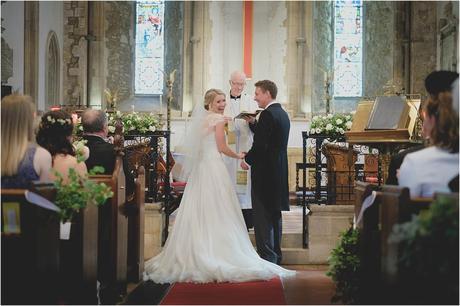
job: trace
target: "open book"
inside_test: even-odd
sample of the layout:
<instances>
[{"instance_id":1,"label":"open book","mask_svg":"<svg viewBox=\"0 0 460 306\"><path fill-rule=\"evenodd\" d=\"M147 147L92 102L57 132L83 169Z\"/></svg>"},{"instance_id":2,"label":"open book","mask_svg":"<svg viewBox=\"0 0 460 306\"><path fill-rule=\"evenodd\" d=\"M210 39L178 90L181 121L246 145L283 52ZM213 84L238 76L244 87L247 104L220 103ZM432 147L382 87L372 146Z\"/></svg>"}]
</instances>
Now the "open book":
<instances>
[{"instance_id":1,"label":"open book","mask_svg":"<svg viewBox=\"0 0 460 306\"><path fill-rule=\"evenodd\" d=\"M260 110L257 110L253 112L243 111L234 118L235 119L244 119L244 117L256 117L262 110L258 109Z\"/></svg>"}]
</instances>

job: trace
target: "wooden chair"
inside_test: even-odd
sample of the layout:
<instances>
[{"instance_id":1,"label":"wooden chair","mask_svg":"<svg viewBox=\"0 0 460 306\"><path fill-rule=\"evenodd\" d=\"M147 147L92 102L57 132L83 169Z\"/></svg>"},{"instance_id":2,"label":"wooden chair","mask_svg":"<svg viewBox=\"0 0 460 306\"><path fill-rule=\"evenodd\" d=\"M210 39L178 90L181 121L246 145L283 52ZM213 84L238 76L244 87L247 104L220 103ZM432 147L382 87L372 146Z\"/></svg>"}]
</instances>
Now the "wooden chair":
<instances>
[{"instance_id":1,"label":"wooden chair","mask_svg":"<svg viewBox=\"0 0 460 306\"><path fill-rule=\"evenodd\" d=\"M125 178L123 168L121 155L117 156L113 174L111 175L98 175L90 176L91 179L110 186L114 194L105 204L99 207L98 226L98 279L103 283L113 288L117 295L122 295L126 293L127 275L127 252L128 244L127 240L128 232L128 221L125 212L125 201L126 197Z\"/></svg>"},{"instance_id":2,"label":"wooden chair","mask_svg":"<svg viewBox=\"0 0 460 306\"><path fill-rule=\"evenodd\" d=\"M128 234L129 238L128 243L128 280L136 283L142 280L142 276L144 271L144 240L145 218L145 171L143 166L139 166L137 173L138 175L136 181L135 198L134 202L128 204L128 224L129 222Z\"/></svg>"},{"instance_id":3,"label":"wooden chair","mask_svg":"<svg viewBox=\"0 0 460 306\"><path fill-rule=\"evenodd\" d=\"M1 189L2 243L1 253L2 257L2 294L1 298L2 304L56 304L58 300L59 241L59 218L57 214L58 208L52 204L47 208L33 204L27 199L29 191L22 189Z\"/></svg>"}]
</instances>

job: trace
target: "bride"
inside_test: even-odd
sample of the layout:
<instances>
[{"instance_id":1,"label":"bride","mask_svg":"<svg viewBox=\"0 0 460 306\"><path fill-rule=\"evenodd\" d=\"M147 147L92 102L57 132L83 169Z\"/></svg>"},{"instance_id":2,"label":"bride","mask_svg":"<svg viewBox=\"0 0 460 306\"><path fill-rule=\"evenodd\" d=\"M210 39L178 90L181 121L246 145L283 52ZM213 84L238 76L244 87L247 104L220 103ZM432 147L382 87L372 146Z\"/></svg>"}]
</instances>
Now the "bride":
<instances>
[{"instance_id":1,"label":"bride","mask_svg":"<svg viewBox=\"0 0 460 306\"><path fill-rule=\"evenodd\" d=\"M242 159L245 154L233 152L226 144L224 128L227 121L232 119L222 116L226 105L225 94L219 89L211 89L206 92L204 99L204 107L198 104L194 109L189 129L185 135L187 156L183 166L183 178L188 178L183 197L179 207L174 226L161 253L146 262L144 280L149 279L157 283L190 282L242 282L254 280L267 280L277 276L292 276L296 272L288 270L260 258L251 243L247 231L237 197L221 155L224 154L233 158Z\"/></svg>"}]
</instances>

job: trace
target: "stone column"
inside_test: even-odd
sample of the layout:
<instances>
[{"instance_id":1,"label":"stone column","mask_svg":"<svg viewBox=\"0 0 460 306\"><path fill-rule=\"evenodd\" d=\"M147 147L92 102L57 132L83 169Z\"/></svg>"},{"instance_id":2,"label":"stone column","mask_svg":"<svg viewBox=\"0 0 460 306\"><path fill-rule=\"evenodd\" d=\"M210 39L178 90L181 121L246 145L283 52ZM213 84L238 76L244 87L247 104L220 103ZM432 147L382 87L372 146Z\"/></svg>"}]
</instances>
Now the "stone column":
<instances>
[{"instance_id":1,"label":"stone column","mask_svg":"<svg viewBox=\"0 0 460 306\"><path fill-rule=\"evenodd\" d=\"M87 32L87 14L88 2L78 1L68 1L64 3L64 45L63 49L64 73L64 104L69 105L77 105L86 106L86 78L87 54L86 50L87 46L86 38Z\"/></svg>"},{"instance_id":2,"label":"stone column","mask_svg":"<svg viewBox=\"0 0 460 306\"><path fill-rule=\"evenodd\" d=\"M38 54L39 42L38 38L39 28L39 1L26 1L24 4L25 16L24 20L25 24L24 27L24 94L29 95L33 98L34 102L38 105Z\"/></svg>"},{"instance_id":3,"label":"stone column","mask_svg":"<svg viewBox=\"0 0 460 306\"><path fill-rule=\"evenodd\" d=\"M161 208L161 203L145 203L145 227L144 244L145 242L144 251L144 255L145 261L153 257L158 254L161 250L162 233L163 225L165 220L165 216Z\"/></svg>"},{"instance_id":4,"label":"stone column","mask_svg":"<svg viewBox=\"0 0 460 306\"><path fill-rule=\"evenodd\" d=\"M287 74L288 103L287 108L292 117L305 117L306 114L311 114L312 88L312 68L313 26L313 2L295 1L297 2L286 2L287 10L287 21L288 41L286 65L287 65Z\"/></svg>"}]
</instances>

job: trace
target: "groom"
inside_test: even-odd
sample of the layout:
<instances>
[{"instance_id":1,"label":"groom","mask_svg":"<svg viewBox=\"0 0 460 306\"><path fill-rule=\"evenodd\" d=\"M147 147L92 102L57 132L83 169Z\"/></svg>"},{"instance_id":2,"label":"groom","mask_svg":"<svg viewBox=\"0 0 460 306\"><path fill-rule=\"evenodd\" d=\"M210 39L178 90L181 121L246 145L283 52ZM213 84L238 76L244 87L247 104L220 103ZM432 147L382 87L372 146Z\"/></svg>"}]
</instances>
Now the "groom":
<instances>
[{"instance_id":1,"label":"groom","mask_svg":"<svg viewBox=\"0 0 460 306\"><path fill-rule=\"evenodd\" d=\"M254 99L263 110L258 121L253 118L246 118L254 135L253 145L241 163L241 167L246 170L251 167L252 192L251 192L256 242L258 252L261 257L273 263L280 264L282 259L281 248L282 225L281 210L289 210L287 149L290 126L290 121L287 114L276 100L277 88L274 82L266 80L256 82Z\"/></svg>"}]
</instances>

